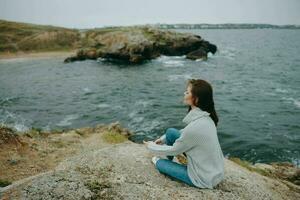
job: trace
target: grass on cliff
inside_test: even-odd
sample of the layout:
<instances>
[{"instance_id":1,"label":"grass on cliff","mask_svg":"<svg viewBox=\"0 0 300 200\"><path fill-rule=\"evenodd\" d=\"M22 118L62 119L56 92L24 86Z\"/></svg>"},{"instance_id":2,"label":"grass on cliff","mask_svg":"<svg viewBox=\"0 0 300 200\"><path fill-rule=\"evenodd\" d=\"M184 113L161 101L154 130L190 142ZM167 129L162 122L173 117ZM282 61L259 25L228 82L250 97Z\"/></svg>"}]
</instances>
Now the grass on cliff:
<instances>
[{"instance_id":1,"label":"grass on cliff","mask_svg":"<svg viewBox=\"0 0 300 200\"><path fill-rule=\"evenodd\" d=\"M104 131L102 135L102 138L107 142L112 144L121 143L127 140L128 140L127 137L113 130L109 131Z\"/></svg>"},{"instance_id":2,"label":"grass on cliff","mask_svg":"<svg viewBox=\"0 0 300 200\"><path fill-rule=\"evenodd\" d=\"M4 20L0 20L0 52L6 52L29 51L38 51L42 50L47 51L53 51L71 49L75 48L76 42L81 38L78 30L74 29L70 29L59 27L43 25L38 25L27 23L12 22Z\"/></svg>"}]
</instances>

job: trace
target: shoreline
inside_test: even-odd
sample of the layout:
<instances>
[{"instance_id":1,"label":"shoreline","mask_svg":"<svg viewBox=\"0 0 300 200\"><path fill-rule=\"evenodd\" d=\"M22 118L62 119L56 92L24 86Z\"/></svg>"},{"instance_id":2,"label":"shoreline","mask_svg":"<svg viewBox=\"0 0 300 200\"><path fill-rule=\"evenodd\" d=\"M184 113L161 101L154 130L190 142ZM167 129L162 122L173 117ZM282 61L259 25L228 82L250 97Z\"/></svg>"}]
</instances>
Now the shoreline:
<instances>
[{"instance_id":1,"label":"shoreline","mask_svg":"<svg viewBox=\"0 0 300 200\"><path fill-rule=\"evenodd\" d=\"M23 52L9 53L5 53L1 52L0 55L0 61L3 60L23 59L31 59L44 58L61 57L65 57L73 55L76 53L76 50L59 50L55 51L50 51L32 52Z\"/></svg>"}]
</instances>

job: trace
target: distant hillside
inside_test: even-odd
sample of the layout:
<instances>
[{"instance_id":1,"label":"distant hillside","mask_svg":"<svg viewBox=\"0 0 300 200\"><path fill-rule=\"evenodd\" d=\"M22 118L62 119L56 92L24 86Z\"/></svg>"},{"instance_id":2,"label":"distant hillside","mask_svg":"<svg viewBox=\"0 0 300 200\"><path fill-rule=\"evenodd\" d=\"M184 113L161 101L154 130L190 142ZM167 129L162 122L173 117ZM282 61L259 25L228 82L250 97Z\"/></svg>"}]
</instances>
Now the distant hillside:
<instances>
[{"instance_id":1,"label":"distant hillside","mask_svg":"<svg viewBox=\"0 0 300 200\"><path fill-rule=\"evenodd\" d=\"M64 28L60 27L39 25L31 24L27 23L9 22L11 21L0 20L0 52L6 52L29 51L42 51L61 50L74 49L79 41L80 37L78 30Z\"/></svg>"},{"instance_id":2,"label":"distant hillside","mask_svg":"<svg viewBox=\"0 0 300 200\"><path fill-rule=\"evenodd\" d=\"M241 24L228 23L224 24L158 24L152 25L158 28L167 29L300 29L300 25L282 25L262 24Z\"/></svg>"},{"instance_id":3,"label":"distant hillside","mask_svg":"<svg viewBox=\"0 0 300 200\"><path fill-rule=\"evenodd\" d=\"M233 23L224 24L151 24L132 26L109 26L101 28L87 29L70 29L61 27L42 25L38 25L27 23L23 23L0 20L0 53L13 52L35 52L48 51L71 50L79 49L79 48L87 46L92 42L94 42L94 35L109 33L113 34L117 31L125 32L128 30L139 29L142 27L151 27L159 29L259 29L263 28L278 29L300 29L300 25L281 25L283 26L267 24L231 24Z\"/></svg>"}]
</instances>

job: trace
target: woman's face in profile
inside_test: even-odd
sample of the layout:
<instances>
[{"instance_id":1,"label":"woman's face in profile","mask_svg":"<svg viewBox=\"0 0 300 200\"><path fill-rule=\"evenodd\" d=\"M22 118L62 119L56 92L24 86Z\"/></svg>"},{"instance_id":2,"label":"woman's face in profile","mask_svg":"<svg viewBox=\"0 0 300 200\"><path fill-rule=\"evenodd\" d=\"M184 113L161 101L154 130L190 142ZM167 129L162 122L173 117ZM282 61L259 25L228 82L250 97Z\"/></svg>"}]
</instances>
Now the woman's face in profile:
<instances>
[{"instance_id":1,"label":"woman's face in profile","mask_svg":"<svg viewBox=\"0 0 300 200\"><path fill-rule=\"evenodd\" d=\"M191 106L193 105L192 96L191 89L191 85L188 85L188 86L185 92L184 93L184 103Z\"/></svg>"}]
</instances>

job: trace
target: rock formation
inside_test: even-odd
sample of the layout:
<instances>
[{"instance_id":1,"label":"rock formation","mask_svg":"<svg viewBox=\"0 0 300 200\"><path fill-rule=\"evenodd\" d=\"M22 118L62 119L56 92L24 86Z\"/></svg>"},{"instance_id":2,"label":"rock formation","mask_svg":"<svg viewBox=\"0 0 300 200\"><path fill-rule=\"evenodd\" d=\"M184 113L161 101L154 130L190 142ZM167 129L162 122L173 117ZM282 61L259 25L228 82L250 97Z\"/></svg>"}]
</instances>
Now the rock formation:
<instances>
[{"instance_id":1,"label":"rock formation","mask_svg":"<svg viewBox=\"0 0 300 200\"><path fill-rule=\"evenodd\" d=\"M66 58L64 62L70 62L80 60L101 58L113 61L122 61L130 63L140 63L157 57L161 55L174 56L180 56L188 54L187 58L194 59L206 59L209 52L214 54L217 50L216 45L210 43L199 36L189 33L181 33L173 31L156 29L156 28L144 26L139 26L135 27L126 27L107 29L92 30L85 32L81 42L82 47L77 52L75 56Z\"/></svg>"},{"instance_id":2,"label":"rock formation","mask_svg":"<svg viewBox=\"0 0 300 200\"><path fill-rule=\"evenodd\" d=\"M13 182L5 187L0 188L0 199L75 199L148 199L216 199L229 200L236 199L263 200L267 199L278 200L286 199L293 200L300 199L300 186L292 183L287 177L293 177L294 182L299 176L299 169L291 166L262 164L252 165L246 165L238 159L225 159L225 179L212 190L192 187L160 173L151 162L152 155L144 145L135 143L127 139L131 134L128 130L121 128L119 123L114 123L107 126L99 125L94 128L89 127L72 130L65 132L47 134L43 133L41 137L36 133L27 133L31 138L29 146L33 145L41 152L49 151L47 156L48 160L54 155L61 156L70 149L77 149L76 153L65 158L54 167ZM64 151L56 153L51 144L58 144L56 148ZM25 167L23 159L18 165ZM15 139L8 141L16 141L15 136L11 136ZM1 173L1 179L6 175ZM47 141L47 145L40 142ZM37 158L31 156L31 160ZM6 162L6 159L0 161Z\"/></svg>"}]
</instances>

